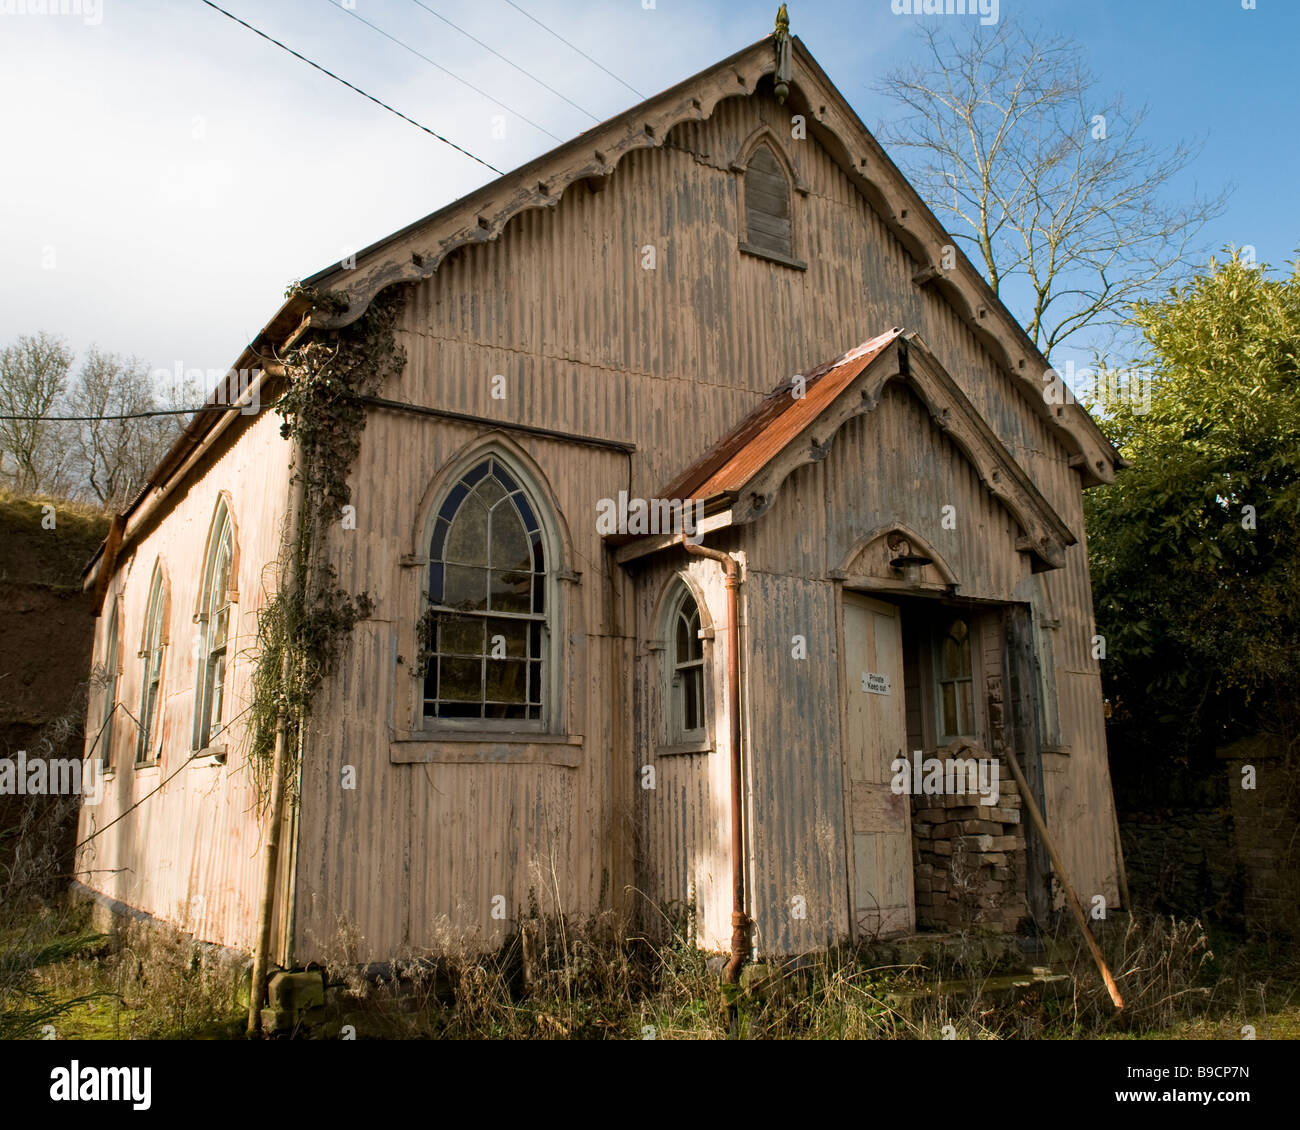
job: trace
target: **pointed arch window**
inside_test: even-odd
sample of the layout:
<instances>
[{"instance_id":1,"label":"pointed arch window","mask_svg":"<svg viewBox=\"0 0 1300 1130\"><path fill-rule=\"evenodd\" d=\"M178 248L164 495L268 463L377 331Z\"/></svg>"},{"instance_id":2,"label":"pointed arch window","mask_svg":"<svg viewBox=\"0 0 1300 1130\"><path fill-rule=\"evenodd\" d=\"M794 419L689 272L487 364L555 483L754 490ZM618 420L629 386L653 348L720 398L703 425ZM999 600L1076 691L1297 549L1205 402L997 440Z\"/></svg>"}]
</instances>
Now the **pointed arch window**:
<instances>
[{"instance_id":1,"label":"pointed arch window","mask_svg":"<svg viewBox=\"0 0 1300 1130\"><path fill-rule=\"evenodd\" d=\"M234 551L234 533L232 519L224 497L219 503L211 526L204 572L199 617L201 642L196 685L196 710L193 745L198 751L210 747L223 730L232 594L230 581Z\"/></svg>"},{"instance_id":2,"label":"pointed arch window","mask_svg":"<svg viewBox=\"0 0 1300 1130\"><path fill-rule=\"evenodd\" d=\"M165 612L168 601L166 579L160 563L156 563L150 588L141 656L143 660L142 686L135 765L148 765L158 760L161 751L160 704L162 693L163 654L166 642L166 629Z\"/></svg>"},{"instance_id":3,"label":"pointed arch window","mask_svg":"<svg viewBox=\"0 0 1300 1130\"><path fill-rule=\"evenodd\" d=\"M704 644L701 634L701 614L697 601L688 586L679 580L668 612L668 659L667 668L668 686L665 698L669 715L668 735L671 746L705 741L707 735L705 659Z\"/></svg>"},{"instance_id":4,"label":"pointed arch window","mask_svg":"<svg viewBox=\"0 0 1300 1130\"><path fill-rule=\"evenodd\" d=\"M787 168L766 140L755 145L745 164L743 178L744 229L741 250L802 269L807 265L794 256L792 187Z\"/></svg>"},{"instance_id":5,"label":"pointed arch window","mask_svg":"<svg viewBox=\"0 0 1300 1130\"><path fill-rule=\"evenodd\" d=\"M547 720L553 598L550 582L554 567L548 551L549 539L534 495L498 455L491 455L474 464L450 488L437 509L430 540L427 609L422 627L424 676L423 716L427 723L465 724L471 722L541 728Z\"/></svg>"},{"instance_id":6,"label":"pointed arch window","mask_svg":"<svg viewBox=\"0 0 1300 1130\"><path fill-rule=\"evenodd\" d=\"M958 737L975 737L975 721L973 687L972 643L968 621L959 617L952 620L939 640L937 685L939 741L942 745Z\"/></svg>"},{"instance_id":7,"label":"pointed arch window","mask_svg":"<svg viewBox=\"0 0 1300 1130\"><path fill-rule=\"evenodd\" d=\"M101 710L100 727L98 737L98 752L101 769L112 769L112 746L114 736L121 670L120 625L120 600L114 598L107 627L104 695Z\"/></svg>"}]
</instances>

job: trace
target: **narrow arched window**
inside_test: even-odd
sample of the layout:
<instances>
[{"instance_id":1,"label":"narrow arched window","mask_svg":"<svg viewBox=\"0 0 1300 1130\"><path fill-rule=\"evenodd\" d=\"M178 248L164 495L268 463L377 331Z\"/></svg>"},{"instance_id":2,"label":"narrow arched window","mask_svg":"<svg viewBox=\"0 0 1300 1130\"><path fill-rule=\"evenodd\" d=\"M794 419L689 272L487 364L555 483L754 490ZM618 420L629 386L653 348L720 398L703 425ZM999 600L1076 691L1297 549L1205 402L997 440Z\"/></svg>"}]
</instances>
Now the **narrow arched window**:
<instances>
[{"instance_id":1,"label":"narrow arched window","mask_svg":"<svg viewBox=\"0 0 1300 1130\"><path fill-rule=\"evenodd\" d=\"M165 631L166 583L161 565L156 563L150 588L141 656L143 660L142 685L136 758L136 765L150 764L158 759L161 750L159 720L162 679L163 654L166 635Z\"/></svg>"},{"instance_id":2,"label":"narrow arched window","mask_svg":"<svg viewBox=\"0 0 1300 1130\"><path fill-rule=\"evenodd\" d=\"M706 736L704 643L701 637L701 613L695 597L684 583L678 582L678 590L669 607L668 622L669 635L667 672L669 683L666 699L669 713L669 742L674 745L702 741Z\"/></svg>"},{"instance_id":3,"label":"narrow arched window","mask_svg":"<svg viewBox=\"0 0 1300 1130\"><path fill-rule=\"evenodd\" d=\"M546 720L547 661L550 644L547 540L538 508L513 472L495 454L481 460L456 481L438 507L430 541L428 607L422 628L424 672L423 713L426 720L507 720L539 726Z\"/></svg>"},{"instance_id":4,"label":"narrow arched window","mask_svg":"<svg viewBox=\"0 0 1300 1130\"><path fill-rule=\"evenodd\" d=\"M973 737L975 732L971 639L968 621L961 618L954 618L939 641L938 706L941 744L959 737Z\"/></svg>"},{"instance_id":5,"label":"narrow arched window","mask_svg":"<svg viewBox=\"0 0 1300 1130\"><path fill-rule=\"evenodd\" d=\"M225 681L227 671L231 605L231 570L234 542L231 516L223 498L218 504L210 532L199 614L201 643L198 670L194 749L207 749L223 730Z\"/></svg>"},{"instance_id":6,"label":"narrow arched window","mask_svg":"<svg viewBox=\"0 0 1300 1130\"><path fill-rule=\"evenodd\" d=\"M749 249L793 259L793 247L791 217L791 187L785 169L768 144L762 143L756 147L749 158L744 175L745 241Z\"/></svg>"},{"instance_id":7,"label":"narrow arched window","mask_svg":"<svg viewBox=\"0 0 1300 1130\"><path fill-rule=\"evenodd\" d=\"M112 749L115 727L121 669L119 600L114 599L108 622L106 644L106 658L104 670L104 693L98 738L98 751L101 768L112 768Z\"/></svg>"}]
</instances>

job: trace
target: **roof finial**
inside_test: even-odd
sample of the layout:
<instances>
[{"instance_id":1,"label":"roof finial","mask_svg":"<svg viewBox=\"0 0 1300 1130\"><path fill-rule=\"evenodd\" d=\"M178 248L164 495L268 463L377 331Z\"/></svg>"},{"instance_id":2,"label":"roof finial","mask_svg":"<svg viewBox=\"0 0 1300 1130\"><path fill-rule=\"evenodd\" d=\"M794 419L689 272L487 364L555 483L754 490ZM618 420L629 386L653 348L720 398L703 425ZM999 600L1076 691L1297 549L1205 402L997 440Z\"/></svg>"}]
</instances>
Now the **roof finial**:
<instances>
[{"instance_id":1,"label":"roof finial","mask_svg":"<svg viewBox=\"0 0 1300 1130\"><path fill-rule=\"evenodd\" d=\"M786 3L782 3L777 13L774 34L778 42L789 37L789 20Z\"/></svg>"},{"instance_id":2,"label":"roof finial","mask_svg":"<svg viewBox=\"0 0 1300 1130\"><path fill-rule=\"evenodd\" d=\"M773 36L774 40L776 71L775 93L779 103L783 103L788 94L791 75L791 42L789 30L789 19L786 4L782 3L777 14Z\"/></svg>"}]
</instances>

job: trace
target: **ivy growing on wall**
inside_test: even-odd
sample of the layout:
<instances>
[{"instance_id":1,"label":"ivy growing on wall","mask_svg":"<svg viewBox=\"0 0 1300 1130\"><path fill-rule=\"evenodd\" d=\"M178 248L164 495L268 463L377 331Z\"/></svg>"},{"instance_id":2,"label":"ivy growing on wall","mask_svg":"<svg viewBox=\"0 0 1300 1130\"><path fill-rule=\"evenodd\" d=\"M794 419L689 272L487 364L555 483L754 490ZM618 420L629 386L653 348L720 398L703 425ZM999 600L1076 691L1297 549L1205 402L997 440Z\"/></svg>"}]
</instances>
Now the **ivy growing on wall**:
<instances>
[{"instance_id":1,"label":"ivy growing on wall","mask_svg":"<svg viewBox=\"0 0 1300 1130\"><path fill-rule=\"evenodd\" d=\"M251 708L253 734L250 763L260 800L267 800L279 712L285 710L286 781L294 788L313 701L323 678L334 670L344 644L357 622L369 616L374 605L368 593L351 594L341 588L327 549L352 497L349 475L359 453L367 412L359 397L371 394L402 371L406 357L393 332L405 306L406 288L400 285L383 291L359 320L339 329L313 330L281 358L287 386L275 404L283 437L297 443L293 480L300 503L286 520L282 549L275 564L275 591L259 614ZM306 296L318 308L328 309L338 299L294 287L288 293Z\"/></svg>"}]
</instances>

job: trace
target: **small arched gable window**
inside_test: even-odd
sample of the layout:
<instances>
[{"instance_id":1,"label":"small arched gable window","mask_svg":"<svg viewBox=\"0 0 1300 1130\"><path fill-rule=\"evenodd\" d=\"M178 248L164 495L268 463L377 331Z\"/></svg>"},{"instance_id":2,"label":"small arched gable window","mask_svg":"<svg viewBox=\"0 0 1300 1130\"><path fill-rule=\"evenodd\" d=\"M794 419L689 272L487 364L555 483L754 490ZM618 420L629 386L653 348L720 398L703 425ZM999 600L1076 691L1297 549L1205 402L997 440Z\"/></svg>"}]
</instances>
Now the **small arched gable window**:
<instances>
[{"instance_id":1,"label":"small arched gable window","mask_svg":"<svg viewBox=\"0 0 1300 1130\"><path fill-rule=\"evenodd\" d=\"M233 522L226 502L223 497L218 503L210 531L202 585L199 616L201 640L196 689L196 708L193 747L200 750L209 747L223 729L224 694L228 655L231 603L231 571L234 547Z\"/></svg>"},{"instance_id":2,"label":"small arched gable window","mask_svg":"<svg viewBox=\"0 0 1300 1130\"><path fill-rule=\"evenodd\" d=\"M120 599L114 598L112 604L105 640L106 655L104 669L104 689L98 738L98 751L100 766L104 769L112 768L112 749L115 727L121 669L120 614Z\"/></svg>"},{"instance_id":3,"label":"small arched gable window","mask_svg":"<svg viewBox=\"0 0 1300 1130\"><path fill-rule=\"evenodd\" d=\"M668 715L668 739L670 746L704 742L707 735L705 658L700 608L693 593L685 583L678 579L670 599L667 614L667 642L665 672L667 683L664 699Z\"/></svg>"},{"instance_id":4,"label":"small arched gable window","mask_svg":"<svg viewBox=\"0 0 1300 1130\"><path fill-rule=\"evenodd\" d=\"M743 183L746 249L793 260L791 185L785 169L767 142L761 142L752 152L746 165Z\"/></svg>"},{"instance_id":5,"label":"small arched gable window","mask_svg":"<svg viewBox=\"0 0 1300 1130\"><path fill-rule=\"evenodd\" d=\"M941 744L959 737L973 737L975 733L972 652L969 624L964 618L953 618L939 642L938 671L938 704L940 739Z\"/></svg>"},{"instance_id":6,"label":"small arched gable window","mask_svg":"<svg viewBox=\"0 0 1300 1130\"><path fill-rule=\"evenodd\" d=\"M161 750L159 718L162 689L162 667L166 636L167 582L160 562L155 565L150 588L141 656L143 660L142 685L136 765L150 764L159 759Z\"/></svg>"},{"instance_id":7,"label":"small arched gable window","mask_svg":"<svg viewBox=\"0 0 1300 1130\"><path fill-rule=\"evenodd\" d=\"M439 504L430 540L427 609L423 625L424 663L423 717L430 722L499 721L539 728L546 722L553 600L548 583L548 543L535 493L525 488L515 473L495 453L476 463L457 480Z\"/></svg>"}]
</instances>

